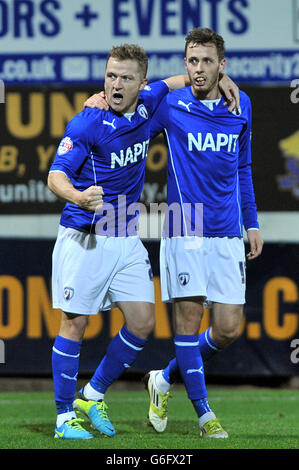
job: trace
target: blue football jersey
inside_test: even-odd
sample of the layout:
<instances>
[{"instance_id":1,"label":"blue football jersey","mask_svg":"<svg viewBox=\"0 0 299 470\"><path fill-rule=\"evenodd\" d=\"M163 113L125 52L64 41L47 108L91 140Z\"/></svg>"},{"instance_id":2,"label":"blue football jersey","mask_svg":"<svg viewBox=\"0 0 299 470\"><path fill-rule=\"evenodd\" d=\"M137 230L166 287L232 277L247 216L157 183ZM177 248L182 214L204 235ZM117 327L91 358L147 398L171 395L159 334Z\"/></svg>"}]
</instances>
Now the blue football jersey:
<instances>
[{"instance_id":1,"label":"blue football jersey","mask_svg":"<svg viewBox=\"0 0 299 470\"><path fill-rule=\"evenodd\" d=\"M167 182L167 199L169 210L169 226L165 225L165 236L198 235L209 237L243 236L243 222L246 229L259 227L258 222L251 173L251 106L250 99L244 92L240 91L240 115L230 113L222 97L212 110L193 96L191 86L169 93L162 101L151 123L151 138L164 130L168 145ZM175 208L179 207L179 213Z\"/></svg>"},{"instance_id":2,"label":"blue football jersey","mask_svg":"<svg viewBox=\"0 0 299 470\"><path fill-rule=\"evenodd\" d=\"M62 213L60 223L64 226L91 233L106 234L110 236L125 236L135 234L138 214L138 201L143 188L145 173L145 165L150 137L150 123L152 116L162 99L170 91L167 85L163 80L152 84L140 93L136 110L130 120L126 116L115 113L111 109L107 111L91 108L86 108L72 119L67 126L64 136L59 145L55 159L49 172L58 171L65 173L77 190L82 191L93 185L103 186L104 194L103 198L104 204L103 209L96 214L71 203L66 203Z\"/></svg>"}]
</instances>

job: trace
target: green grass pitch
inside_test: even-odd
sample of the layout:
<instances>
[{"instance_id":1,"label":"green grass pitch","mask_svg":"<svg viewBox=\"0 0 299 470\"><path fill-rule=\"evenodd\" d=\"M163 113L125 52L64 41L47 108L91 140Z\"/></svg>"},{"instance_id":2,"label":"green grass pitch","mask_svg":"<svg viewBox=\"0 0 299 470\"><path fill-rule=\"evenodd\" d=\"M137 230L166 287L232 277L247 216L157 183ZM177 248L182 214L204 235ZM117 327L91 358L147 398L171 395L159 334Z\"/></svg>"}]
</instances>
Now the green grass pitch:
<instances>
[{"instance_id":1,"label":"green grass pitch","mask_svg":"<svg viewBox=\"0 0 299 470\"><path fill-rule=\"evenodd\" d=\"M106 395L106 400L109 407L109 416L117 430L117 435L111 439L94 432L96 438L84 441L74 441L53 439L56 414L52 392L20 393L0 393L0 415L1 419L0 436L0 449L169 449L299 449L298 425L299 421L299 390L275 389L212 388L209 392L209 402L229 435L229 439L200 439L197 418L185 391L179 387L172 390L172 397L169 402L169 420L167 430L162 434L157 434L147 423L148 396L144 390L128 391L110 390Z\"/></svg>"}]
</instances>

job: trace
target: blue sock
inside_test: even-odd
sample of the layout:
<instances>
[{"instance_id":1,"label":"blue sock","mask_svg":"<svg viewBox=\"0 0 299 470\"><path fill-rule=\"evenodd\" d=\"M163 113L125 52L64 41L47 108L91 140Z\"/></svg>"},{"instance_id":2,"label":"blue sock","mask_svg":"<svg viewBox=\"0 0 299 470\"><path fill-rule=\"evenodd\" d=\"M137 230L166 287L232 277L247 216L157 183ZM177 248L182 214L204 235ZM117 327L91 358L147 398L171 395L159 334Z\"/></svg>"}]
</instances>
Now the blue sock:
<instances>
[{"instance_id":1,"label":"blue sock","mask_svg":"<svg viewBox=\"0 0 299 470\"><path fill-rule=\"evenodd\" d=\"M98 392L104 393L113 382L120 377L123 372L133 364L137 356L143 348L147 341L146 339L142 339L136 336L127 329L124 325L119 333L113 338L108 347L107 352L90 381L90 385Z\"/></svg>"},{"instance_id":2,"label":"blue sock","mask_svg":"<svg viewBox=\"0 0 299 470\"><path fill-rule=\"evenodd\" d=\"M172 384L176 382L180 377L180 373L176 358L173 358L169 363L163 370L162 373L162 375L166 381L170 384Z\"/></svg>"},{"instance_id":3,"label":"blue sock","mask_svg":"<svg viewBox=\"0 0 299 470\"><path fill-rule=\"evenodd\" d=\"M79 365L80 351L82 343L71 340L58 335L55 340L52 351L52 369L53 375L55 400L58 414L65 413L73 410L73 402L75 398Z\"/></svg>"},{"instance_id":4,"label":"blue sock","mask_svg":"<svg viewBox=\"0 0 299 470\"><path fill-rule=\"evenodd\" d=\"M208 328L208 329L199 335L199 346L202 358L204 362L208 360L221 350L221 349L211 338L210 333L211 327Z\"/></svg>"},{"instance_id":5,"label":"blue sock","mask_svg":"<svg viewBox=\"0 0 299 470\"><path fill-rule=\"evenodd\" d=\"M213 412L212 411L209 406L209 404L206 397L201 399L196 400L192 400L192 403L198 416L199 417L200 417L209 412Z\"/></svg>"},{"instance_id":6,"label":"blue sock","mask_svg":"<svg viewBox=\"0 0 299 470\"><path fill-rule=\"evenodd\" d=\"M204 373L202 357L198 345L198 335L180 335L176 334L174 338L177 362L186 388L188 396L190 400L198 400L207 397L207 390L206 390Z\"/></svg>"},{"instance_id":7,"label":"blue sock","mask_svg":"<svg viewBox=\"0 0 299 470\"><path fill-rule=\"evenodd\" d=\"M208 328L208 329L199 335L198 339L199 343L199 347L202 358L204 362L208 360L216 354L216 353L222 349L211 339L210 335L210 331L211 327ZM172 384L176 382L180 378L179 368L175 357L163 371L162 374L166 381Z\"/></svg>"},{"instance_id":8,"label":"blue sock","mask_svg":"<svg viewBox=\"0 0 299 470\"><path fill-rule=\"evenodd\" d=\"M175 344L177 361L181 372L188 396L192 403L199 418L200 418L207 413L211 413L208 419L215 417L209 406L207 399L207 390L206 390L204 373L202 357L198 345L199 340L198 335L175 335Z\"/></svg>"}]
</instances>

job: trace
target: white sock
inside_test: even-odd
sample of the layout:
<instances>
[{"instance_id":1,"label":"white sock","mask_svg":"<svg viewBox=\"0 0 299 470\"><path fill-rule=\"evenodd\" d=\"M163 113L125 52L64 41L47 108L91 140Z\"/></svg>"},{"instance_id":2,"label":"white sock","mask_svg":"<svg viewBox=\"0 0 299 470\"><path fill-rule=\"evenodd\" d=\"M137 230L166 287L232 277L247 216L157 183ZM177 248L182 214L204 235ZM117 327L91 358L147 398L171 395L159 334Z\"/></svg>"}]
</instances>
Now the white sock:
<instances>
[{"instance_id":1,"label":"white sock","mask_svg":"<svg viewBox=\"0 0 299 470\"><path fill-rule=\"evenodd\" d=\"M95 390L90 384L89 382L87 385L85 385L83 392L84 393L84 397L88 399L88 400L92 400L96 401L100 400L104 400L104 394Z\"/></svg>"},{"instance_id":2,"label":"white sock","mask_svg":"<svg viewBox=\"0 0 299 470\"><path fill-rule=\"evenodd\" d=\"M211 411L210 411L206 413L199 418L199 422L200 426L202 426L207 422L211 420L216 419L216 415Z\"/></svg>"},{"instance_id":3,"label":"white sock","mask_svg":"<svg viewBox=\"0 0 299 470\"><path fill-rule=\"evenodd\" d=\"M161 394L166 394L169 390L170 389L170 385L165 379L162 374L162 370L155 375L155 384L159 392L163 393Z\"/></svg>"},{"instance_id":4,"label":"white sock","mask_svg":"<svg viewBox=\"0 0 299 470\"><path fill-rule=\"evenodd\" d=\"M56 427L58 428L65 422L74 419L78 418L77 417L75 413L75 411L72 411L63 413L57 415Z\"/></svg>"}]
</instances>

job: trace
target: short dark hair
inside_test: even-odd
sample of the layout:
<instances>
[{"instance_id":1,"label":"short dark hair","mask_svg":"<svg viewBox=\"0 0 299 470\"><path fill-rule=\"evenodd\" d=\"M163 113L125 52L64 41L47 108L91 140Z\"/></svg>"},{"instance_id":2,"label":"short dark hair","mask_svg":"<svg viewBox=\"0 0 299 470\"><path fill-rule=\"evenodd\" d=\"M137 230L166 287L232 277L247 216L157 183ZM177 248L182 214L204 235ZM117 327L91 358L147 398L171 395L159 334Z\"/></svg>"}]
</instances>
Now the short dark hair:
<instances>
[{"instance_id":1,"label":"short dark hair","mask_svg":"<svg viewBox=\"0 0 299 470\"><path fill-rule=\"evenodd\" d=\"M217 50L217 54L220 61L225 57L225 44L223 38L214 31L208 28L196 28L189 32L190 33L186 36L185 43L185 54L186 56L188 46L191 44L204 45L208 43L214 44Z\"/></svg>"},{"instance_id":2,"label":"short dark hair","mask_svg":"<svg viewBox=\"0 0 299 470\"><path fill-rule=\"evenodd\" d=\"M148 66L148 58L146 53L144 49L139 46L135 44L124 44L112 47L109 53L107 61L111 58L121 61L126 60L132 60L137 62L142 73L144 78L146 77Z\"/></svg>"}]
</instances>

